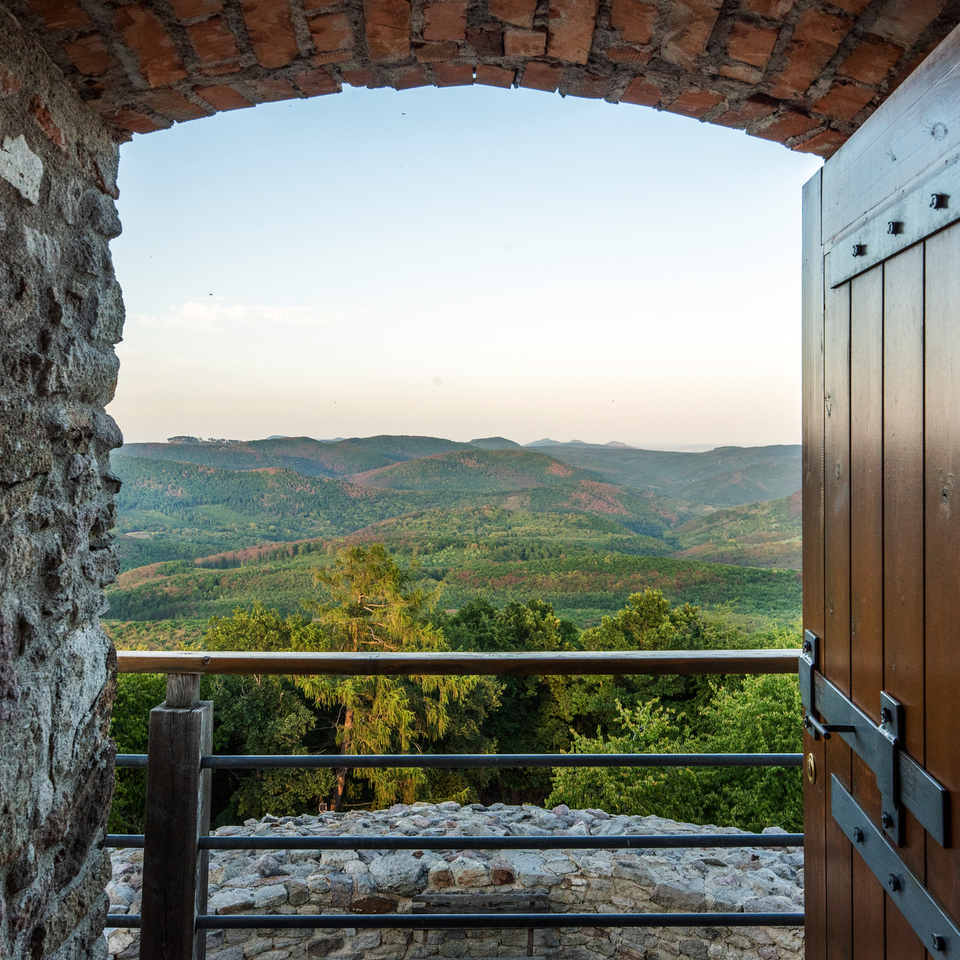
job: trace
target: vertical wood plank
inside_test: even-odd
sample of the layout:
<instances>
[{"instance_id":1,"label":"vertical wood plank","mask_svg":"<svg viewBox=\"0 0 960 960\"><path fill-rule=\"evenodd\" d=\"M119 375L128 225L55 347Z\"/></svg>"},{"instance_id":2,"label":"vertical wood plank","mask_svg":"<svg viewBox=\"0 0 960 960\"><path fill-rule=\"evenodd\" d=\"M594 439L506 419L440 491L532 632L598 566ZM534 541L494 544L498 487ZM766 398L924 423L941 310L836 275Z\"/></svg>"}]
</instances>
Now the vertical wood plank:
<instances>
[{"instance_id":1,"label":"vertical wood plank","mask_svg":"<svg viewBox=\"0 0 960 960\"><path fill-rule=\"evenodd\" d=\"M926 537L925 550L925 609L926 627L925 690L928 704L925 733L926 767L951 793L951 848L944 849L927 837L927 880L930 891L943 904L954 905L954 916L960 913L960 751L956 744L960 727L960 509L960 226L955 226L926 241L925 390Z\"/></svg>"},{"instance_id":2,"label":"vertical wood plank","mask_svg":"<svg viewBox=\"0 0 960 960\"><path fill-rule=\"evenodd\" d=\"M823 438L824 418L823 313L824 298L822 249L820 240L821 222L821 171L806 183L803 191L802 354L802 404L803 482L802 487L803 625L822 638L824 632L823 551ZM804 776L805 892L805 960L826 960L825 795L826 774L823 741L815 741L805 732L803 743L805 753L813 756L818 774L813 784Z\"/></svg>"},{"instance_id":3,"label":"vertical wood plank","mask_svg":"<svg viewBox=\"0 0 960 960\"><path fill-rule=\"evenodd\" d=\"M878 723L883 671L883 269L882 265L851 281L851 440L850 463L851 514L851 698ZM883 888L860 855L852 856L853 960L873 960L883 956L885 896ZM881 812L875 774L854 753L851 771L853 796L877 823Z\"/></svg>"},{"instance_id":4,"label":"vertical wood plank","mask_svg":"<svg viewBox=\"0 0 960 960\"><path fill-rule=\"evenodd\" d=\"M925 718L924 699L924 501L924 245L917 245L886 262L884 271L884 689L904 705L903 747L918 763L924 763ZM888 897L886 931L888 956L912 960L925 957L925 949ZM905 842L899 853L907 865L923 882L925 875L924 832L913 817L905 814Z\"/></svg>"},{"instance_id":5,"label":"vertical wood plank","mask_svg":"<svg viewBox=\"0 0 960 960\"><path fill-rule=\"evenodd\" d=\"M151 711L149 727L143 883L143 899L140 953L141 960L203 960L205 953L205 931L196 931L196 916L206 910L208 851L198 851L197 838L209 831L211 771L200 769L200 756L212 752L213 703L206 700L192 709L169 707L164 703Z\"/></svg>"},{"instance_id":6,"label":"vertical wood plank","mask_svg":"<svg viewBox=\"0 0 960 960\"><path fill-rule=\"evenodd\" d=\"M850 283L825 291L824 332L825 431L824 436L824 570L825 628L821 659L824 675L849 696L851 679L850 606ZM848 960L852 955L852 852L849 840L829 814L826 821L827 960ZM836 774L849 789L851 784L850 747L839 737L833 737L825 743L825 774ZM829 812L830 799L828 786L827 807Z\"/></svg>"}]
</instances>

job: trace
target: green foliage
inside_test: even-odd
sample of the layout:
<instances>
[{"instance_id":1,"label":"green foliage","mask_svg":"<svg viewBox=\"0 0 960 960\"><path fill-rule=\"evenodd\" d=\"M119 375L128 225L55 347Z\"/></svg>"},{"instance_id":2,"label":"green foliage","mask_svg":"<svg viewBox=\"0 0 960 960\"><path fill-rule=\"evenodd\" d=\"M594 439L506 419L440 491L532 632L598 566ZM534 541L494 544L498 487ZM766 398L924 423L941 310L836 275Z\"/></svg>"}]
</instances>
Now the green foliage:
<instances>
[{"instance_id":1,"label":"green foliage","mask_svg":"<svg viewBox=\"0 0 960 960\"><path fill-rule=\"evenodd\" d=\"M148 740L149 711L166 699L166 680L163 675L141 674L120 674L117 678L117 689L111 721L110 734L116 744L117 753L141 754L146 752ZM146 799L146 771L141 769L117 769L116 786L108 822L109 831L115 833L143 833L144 815Z\"/></svg>"},{"instance_id":2,"label":"green foliage","mask_svg":"<svg viewBox=\"0 0 960 960\"><path fill-rule=\"evenodd\" d=\"M745 768L723 769L699 768L565 768L554 770L554 788L545 803L599 807L612 813L654 815L687 822L734 826L757 832L768 826L780 826L789 831L803 831L801 772L794 768ZM711 683L712 695L695 719L652 700L634 709L618 706L620 732L593 737L575 736L576 753L670 753L799 752L801 748L801 708L796 678L774 675L743 678L738 684Z\"/></svg>"},{"instance_id":3,"label":"green foliage","mask_svg":"<svg viewBox=\"0 0 960 960\"><path fill-rule=\"evenodd\" d=\"M428 598L423 591L412 586L410 572L400 567L381 544L368 547L352 547L340 553L331 569L317 572L317 580L327 588L331 601L314 605L314 624L323 637L324 650L384 653L440 652L449 648L443 634L427 621ZM337 709L336 738L342 754L407 753L444 736L448 729L451 703L468 699L477 684L477 677L427 677L366 676L328 677L298 677L298 686L323 707ZM377 804L385 807L401 798L410 803L426 777L420 769L358 769L352 775L366 781L373 790ZM338 770L333 805L338 810L346 792L348 770Z\"/></svg>"}]
</instances>

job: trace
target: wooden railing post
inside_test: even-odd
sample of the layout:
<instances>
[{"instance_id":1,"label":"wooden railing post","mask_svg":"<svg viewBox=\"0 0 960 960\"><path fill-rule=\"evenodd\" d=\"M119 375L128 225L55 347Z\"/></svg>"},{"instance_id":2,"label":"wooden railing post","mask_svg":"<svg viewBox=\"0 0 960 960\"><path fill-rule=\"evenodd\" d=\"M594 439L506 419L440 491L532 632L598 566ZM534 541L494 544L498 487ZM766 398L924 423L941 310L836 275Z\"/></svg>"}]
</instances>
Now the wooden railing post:
<instances>
[{"instance_id":1,"label":"wooden railing post","mask_svg":"<svg viewBox=\"0 0 960 960\"><path fill-rule=\"evenodd\" d=\"M172 674L167 677L167 700L150 712L140 948L140 960L203 960L205 953L205 930L196 931L196 915L206 912L208 852L198 849L198 838L209 832L211 771L200 769L200 756L212 753L213 703L199 700L200 674Z\"/></svg>"}]
</instances>

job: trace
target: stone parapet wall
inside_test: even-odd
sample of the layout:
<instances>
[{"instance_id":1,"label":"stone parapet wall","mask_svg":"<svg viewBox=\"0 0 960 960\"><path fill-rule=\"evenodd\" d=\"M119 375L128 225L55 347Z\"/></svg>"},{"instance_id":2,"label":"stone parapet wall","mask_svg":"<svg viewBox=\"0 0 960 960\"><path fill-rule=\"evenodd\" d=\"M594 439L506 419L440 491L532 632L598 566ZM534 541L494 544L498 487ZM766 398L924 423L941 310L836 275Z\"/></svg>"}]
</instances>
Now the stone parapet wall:
<instances>
[{"instance_id":1,"label":"stone parapet wall","mask_svg":"<svg viewBox=\"0 0 960 960\"><path fill-rule=\"evenodd\" d=\"M743 912L744 927L619 928L599 925L595 927L535 931L533 955L546 960L655 960L666 957L797 960L803 957L803 930L750 925L749 914L803 911L803 851L792 848L734 848L647 850L469 850L470 836L530 836L532 844L547 836L600 836L708 833L737 834L736 830L680 824L655 817L612 817L601 811L470 805L399 805L385 811L246 821L245 826L220 828L217 836L377 836L447 837L466 849L443 851L212 851L210 863L209 912L221 915L264 914L294 915L410 913L417 895L547 894L553 913L682 912ZM521 958L527 954L527 930L453 930L432 932L346 929L321 931L210 931L207 943L207 960L297 960L322 957L331 960L414 960L418 958ZM113 879L108 888L113 912L139 914L143 859L141 850L125 849L113 853ZM136 930L109 930L110 960L133 960L140 955Z\"/></svg>"},{"instance_id":2,"label":"stone parapet wall","mask_svg":"<svg viewBox=\"0 0 960 960\"><path fill-rule=\"evenodd\" d=\"M19 23L0 7L0 465L0 957L29 960L101 956L109 861L99 846L113 788L113 757L107 734L114 687L114 654L98 623L103 609L102 586L114 578L117 564L108 536L118 482L109 472L108 452L121 442L120 432L102 407L113 397L123 308L107 245L120 229L114 204L118 149L111 135Z\"/></svg>"}]
</instances>

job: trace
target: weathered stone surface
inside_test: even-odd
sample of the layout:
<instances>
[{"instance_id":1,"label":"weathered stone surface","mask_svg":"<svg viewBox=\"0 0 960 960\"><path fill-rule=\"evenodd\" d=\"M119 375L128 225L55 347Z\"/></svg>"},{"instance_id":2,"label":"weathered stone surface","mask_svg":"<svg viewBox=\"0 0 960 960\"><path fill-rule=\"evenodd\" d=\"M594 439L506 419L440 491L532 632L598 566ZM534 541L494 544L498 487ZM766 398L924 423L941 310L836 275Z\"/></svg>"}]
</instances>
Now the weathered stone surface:
<instances>
[{"instance_id":1,"label":"weathered stone surface","mask_svg":"<svg viewBox=\"0 0 960 960\"><path fill-rule=\"evenodd\" d=\"M103 585L114 578L117 565L108 534L118 483L109 470L109 450L120 442L119 430L102 409L113 393L117 367L113 344L120 336L122 309L107 242L120 231L114 204L118 147L98 116L84 105L31 35L0 7L0 331L0 621L0 957L58 960L104 956L107 945L101 930L108 906L109 861L100 846L113 789L113 753L107 735L115 682L114 651L99 626ZM116 882L110 896L121 910L136 902L127 883ZM124 936L112 938L121 951Z\"/></svg>"},{"instance_id":2,"label":"weathered stone surface","mask_svg":"<svg viewBox=\"0 0 960 960\"><path fill-rule=\"evenodd\" d=\"M567 836L643 835L735 831L677 823L654 817L611 817L601 811L544 810L528 805L522 807L419 803L383 811L249 820L243 827L221 827L218 835L294 836L446 836L453 845L449 851L269 851L254 858L242 851L213 851L211 857L210 911L220 913L339 914L382 915L411 912L419 895L518 897L547 894L553 912L596 912L598 926L535 931L534 953L544 960L649 960L653 957L751 960L776 954L777 960L802 960L803 930L750 926L749 915L761 912L802 912L802 851L789 849L562 850L465 850L474 836ZM242 949L242 956L291 960L330 956L332 960L419 960L423 958L485 958L521 956L526 950L526 930L433 930L424 934L401 930L356 931L346 919L344 930L290 931L228 931L222 939L208 945L208 956L232 960L231 950ZM604 925L604 913L694 911L744 913L746 925L734 928L620 929ZM143 861L139 851L121 850L113 854L114 880L107 886L118 912L138 881ZM109 941L113 960L133 960L138 954L137 938L113 934Z\"/></svg>"}]
</instances>

